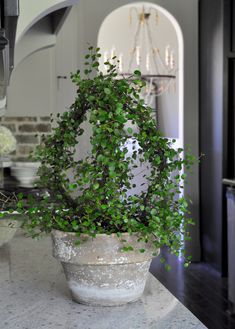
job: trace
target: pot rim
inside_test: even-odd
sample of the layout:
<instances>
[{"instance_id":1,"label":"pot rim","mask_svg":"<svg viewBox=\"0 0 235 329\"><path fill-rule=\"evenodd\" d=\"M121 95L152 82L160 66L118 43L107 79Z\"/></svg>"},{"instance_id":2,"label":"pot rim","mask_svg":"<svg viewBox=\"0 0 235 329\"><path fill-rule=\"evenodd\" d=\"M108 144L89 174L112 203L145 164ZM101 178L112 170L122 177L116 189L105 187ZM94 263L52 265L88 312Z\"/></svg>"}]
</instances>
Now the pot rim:
<instances>
[{"instance_id":1,"label":"pot rim","mask_svg":"<svg viewBox=\"0 0 235 329\"><path fill-rule=\"evenodd\" d=\"M90 237L95 239L97 237L108 236L120 238L123 236L134 236L141 235L141 233L140 232L136 232L128 233L129 232L119 233L122 235L118 237L118 232L116 233L109 233L111 234L105 233L98 233L97 232L96 237L91 236L91 235L85 233L81 233L80 236L83 237ZM77 233L80 233L78 232L69 232L56 229L52 229L51 233L53 234L53 232L59 232L63 234L67 234L71 235L76 236Z\"/></svg>"}]
</instances>

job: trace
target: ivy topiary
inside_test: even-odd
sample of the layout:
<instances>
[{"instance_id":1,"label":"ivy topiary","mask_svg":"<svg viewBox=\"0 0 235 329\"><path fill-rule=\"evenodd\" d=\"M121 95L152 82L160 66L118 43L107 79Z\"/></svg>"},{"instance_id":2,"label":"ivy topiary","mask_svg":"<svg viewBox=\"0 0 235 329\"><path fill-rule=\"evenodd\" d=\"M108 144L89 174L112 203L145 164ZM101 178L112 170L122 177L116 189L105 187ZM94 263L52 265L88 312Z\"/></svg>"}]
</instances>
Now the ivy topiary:
<instances>
[{"instance_id":1,"label":"ivy topiary","mask_svg":"<svg viewBox=\"0 0 235 329\"><path fill-rule=\"evenodd\" d=\"M76 98L69 110L58 116L57 123L51 136L43 138L42 144L38 147L34 156L36 160L41 162L39 173L40 179L39 184L53 193L53 201L47 194L39 201L30 197L28 201L29 209L24 225L33 236L56 229L64 231L77 232L78 240L81 233L89 234L94 237L101 233L120 235L124 232L138 232L143 239L148 240L154 238L155 247L168 246L171 252L178 255L180 251L184 253L184 246L185 240L189 239L188 226L193 221L187 217L188 207L186 199L182 195L182 182L186 178L181 169L190 167L193 162L193 156L184 153L182 148L174 149L171 144L175 142L163 137L156 127L156 123L152 116L152 109L145 105L141 97L141 91L145 84L141 79L141 74L138 70L133 73L132 80L118 77L116 66L110 62L106 62L107 68L107 74L103 74L99 69L99 59L101 55L98 48L89 47L89 52L86 56L84 79L79 71L71 75L72 81L76 84L77 90ZM83 132L81 125L87 119L92 126L92 135L90 139L91 149L90 154L80 160L76 159L76 147ZM133 181L135 168L141 165L144 169L148 167L143 188L139 193L129 193L135 186ZM130 250L132 246L125 246L126 250ZM80 191L77 195L73 196L75 191ZM131 153L127 150L131 144ZM20 200L18 206L23 206ZM72 172L72 176L67 173Z\"/></svg>"}]
</instances>

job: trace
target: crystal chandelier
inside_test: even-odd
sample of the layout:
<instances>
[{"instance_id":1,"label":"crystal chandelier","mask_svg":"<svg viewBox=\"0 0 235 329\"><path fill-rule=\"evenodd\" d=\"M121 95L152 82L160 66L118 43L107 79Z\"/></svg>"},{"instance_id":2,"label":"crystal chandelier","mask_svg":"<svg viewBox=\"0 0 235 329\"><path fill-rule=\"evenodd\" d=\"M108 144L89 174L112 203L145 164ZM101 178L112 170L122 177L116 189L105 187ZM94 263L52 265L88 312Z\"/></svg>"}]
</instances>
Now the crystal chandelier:
<instances>
[{"instance_id":1,"label":"crystal chandelier","mask_svg":"<svg viewBox=\"0 0 235 329\"><path fill-rule=\"evenodd\" d=\"M131 80L133 71L137 69L141 71L141 78L146 82L146 86L143 91L143 97L146 104L151 104L154 97L159 96L169 90L171 85L175 90L175 84L177 68L175 62L175 52L170 45L165 46L164 54L162 54L159 48L155 45L153 40L150 21L153 20L157 26L159 23L159 14L157 10L151 7L147 8L144 5L141 9L134 7L130 7L129 18L130 26L132 23L134 14L136 15L137 21L137 26L133 41L132 47L130 53L129 59L126 60L122 54L117 54L114 46L109 53L107 50L104 54L104 62L116 56L118 61L118 70L120 77L123 76ZM123 70L124 64L124 60L129 64L125 65L127 67L127 71Z\"/></svg>"}]
</instances>

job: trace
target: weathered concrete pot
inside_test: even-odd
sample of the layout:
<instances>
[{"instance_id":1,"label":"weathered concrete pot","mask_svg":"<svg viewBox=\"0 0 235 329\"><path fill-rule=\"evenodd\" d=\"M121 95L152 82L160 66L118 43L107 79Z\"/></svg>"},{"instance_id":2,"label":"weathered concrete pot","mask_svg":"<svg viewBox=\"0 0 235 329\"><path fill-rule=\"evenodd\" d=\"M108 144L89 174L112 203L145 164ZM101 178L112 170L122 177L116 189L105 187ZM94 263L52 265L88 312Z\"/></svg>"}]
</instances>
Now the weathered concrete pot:
<instances>
[{"instance_id":1,"label":"weathered concrete pot","mask_svg":"<svg viewBox=\"0 0 235 329\"><path fill-rule=\"evenodd\" d=\"M5 214L4 217L0 218L0 247L4 244L9 242L14 236L16 232L21 225L22 221L22 216L17 214Z\"/></svg>"},{"instance_id":2,"label":"weathered concrete pot","mask_svg":"<svg viewBox=\"0 0 235 329\"><path fill-rule=\"evenodd\" d=\"M122 238L118 238L115 233L111 235L99 234L94 239L86 235L81 235L81 243L78 247L74 244L77 239L75 233L69 233L53 230L52 234L53 246L53 256L60 260L63 266L70 290L74 301L84 304L104 306L116 306L135 301L140 298L143 293L152 256L152 252L151 245L143 242L138 242L137 235L122 234ZM121 252L123 245L122 239L126 239L125 244L134 246L134 251L125 252ZM142 247L147 251L143 253L138 252Z\"/></svg>"}]
</instances>

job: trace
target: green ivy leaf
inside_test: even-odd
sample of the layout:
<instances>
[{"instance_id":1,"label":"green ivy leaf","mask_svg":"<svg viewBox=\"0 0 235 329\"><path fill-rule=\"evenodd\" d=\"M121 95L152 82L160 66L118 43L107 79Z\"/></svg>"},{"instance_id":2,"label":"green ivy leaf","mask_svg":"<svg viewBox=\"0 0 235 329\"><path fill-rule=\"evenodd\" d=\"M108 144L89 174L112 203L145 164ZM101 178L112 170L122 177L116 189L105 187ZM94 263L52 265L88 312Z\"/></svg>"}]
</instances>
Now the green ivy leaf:
<instances>
[{"instance_id":1,"label":"green ivy leaf","mask_svg":"<svg viewBox=\"0 0 235 329\"><path fill-rule=\"evenodd\" d=\"M111 90L108 88L104 88L104 90L105 94L110 95L111 94Z\"/></svg>"},{"instance_id":2,"label":"green ivy leaf","mask_svg":"<svg viewBox=\"0 0 235 329\"><path fill-rule=\"evenodd\" d=\"M135 70L134 73L136 76L141 76L141 72L139 70Z\"/></svg>"},{"instance_id":3,"label":"green ivy leaf","mask_svg":"<svg viewBox=\"0 0 235 329\"><path fill-rule=\"evenodd\" d=\"M97 183L94 184L94 189L97 190L99 188L99 184Z\"/></svg>"}]
</instances>

